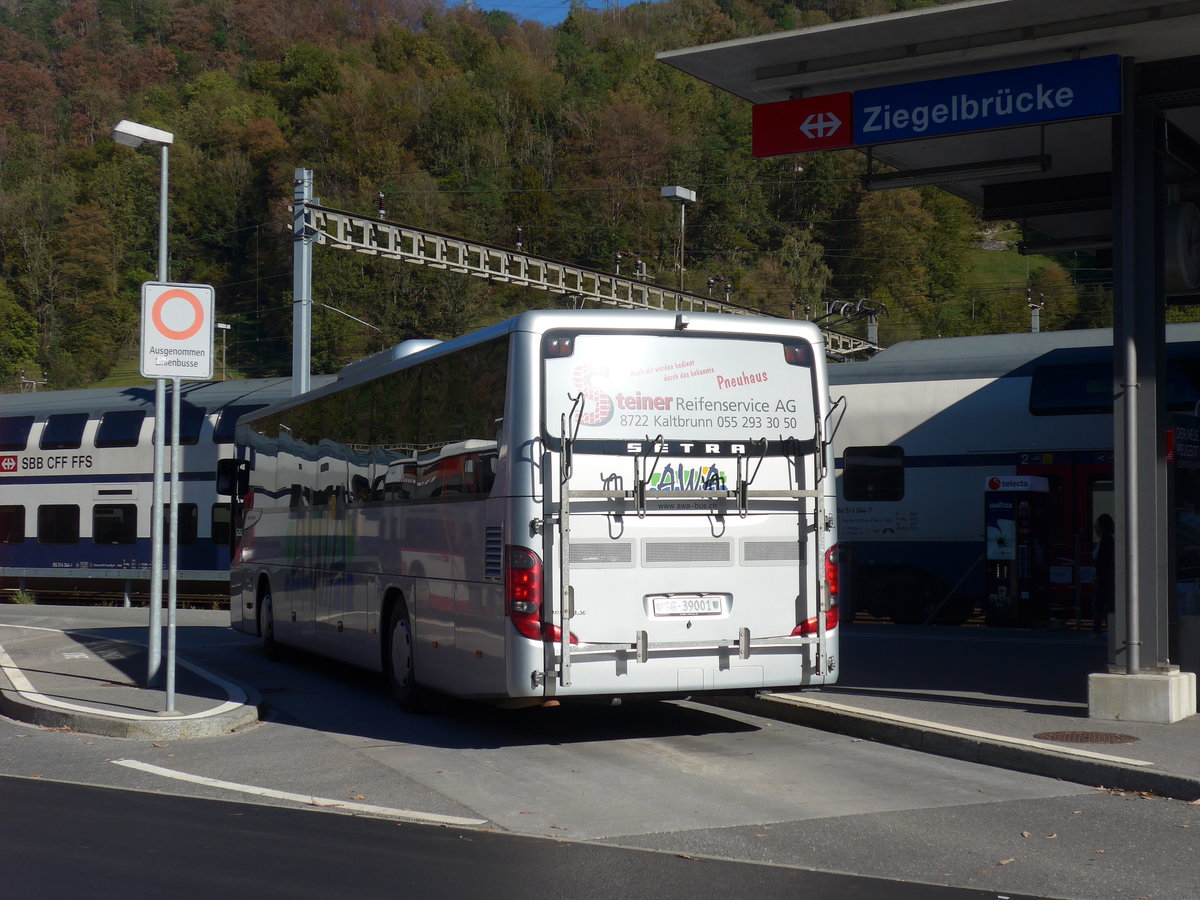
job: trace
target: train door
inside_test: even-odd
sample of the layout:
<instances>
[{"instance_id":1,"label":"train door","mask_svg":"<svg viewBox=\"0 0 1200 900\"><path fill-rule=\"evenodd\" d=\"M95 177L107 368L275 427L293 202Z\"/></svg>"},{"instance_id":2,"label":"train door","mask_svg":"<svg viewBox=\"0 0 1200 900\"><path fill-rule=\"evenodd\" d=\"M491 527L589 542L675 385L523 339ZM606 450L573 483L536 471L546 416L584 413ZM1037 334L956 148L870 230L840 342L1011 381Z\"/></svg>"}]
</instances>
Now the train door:
<instances>
[{"instance_id":1,"label":"train door","mask_svg":"<svg viewBox=\"0 0 1200 900\"><path fill-rule=\"evenodd\" d=\"M1045 478L1038 476L992 476L987 479L984 497L984 520L986 532L986 556L984 613L987 625L1032 627L1046 623L1049 618L1049 486Z\"/></svg>"},{"instance_id":2,"label":"train door","mask_svg":"<svg viewBox=\"0 0 1200 900\"><path fill-rule=\"evenodd\" d=\"M1087 453L1052 453L1027 455L1017 469L1017 474L1044 477L1049 487L1047 519L1048 575L1049 612L1051 619L1079 627L1082 620L1089 618L1094 567L1092 555L1096 539L1094 524L1100 513L1113 513L1113 472L1111 451Z\"/></svg>"}]
</instances>

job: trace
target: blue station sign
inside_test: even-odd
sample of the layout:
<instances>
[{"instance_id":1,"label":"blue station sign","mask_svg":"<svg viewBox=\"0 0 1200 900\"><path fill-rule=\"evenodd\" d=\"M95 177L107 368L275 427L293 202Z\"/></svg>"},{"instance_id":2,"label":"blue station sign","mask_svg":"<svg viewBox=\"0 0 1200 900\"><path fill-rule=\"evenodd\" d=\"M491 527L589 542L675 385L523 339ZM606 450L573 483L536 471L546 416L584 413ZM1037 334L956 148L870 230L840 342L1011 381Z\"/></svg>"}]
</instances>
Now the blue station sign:
<instances>
[{"instance_id":1,"label":"blue station sign","mask_svg":"<svg viewBox=\"0 0 1200 900\"><path fill-rule=\"evenodd\" d=\"M1112 55L856 91L853 104L854 143L858 145L881 143L1071 119L1119 114L1121 110L1121 59Z\"/></svg>"}]
</instances>

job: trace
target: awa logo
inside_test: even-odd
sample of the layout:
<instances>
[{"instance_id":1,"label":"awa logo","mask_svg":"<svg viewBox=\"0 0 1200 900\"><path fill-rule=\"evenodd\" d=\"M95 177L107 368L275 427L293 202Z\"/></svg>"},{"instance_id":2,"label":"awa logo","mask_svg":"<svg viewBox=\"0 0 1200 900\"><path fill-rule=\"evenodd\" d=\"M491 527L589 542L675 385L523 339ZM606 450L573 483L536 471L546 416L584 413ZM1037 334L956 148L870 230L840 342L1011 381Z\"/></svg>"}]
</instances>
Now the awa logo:
<instances>
[{"instance_id":1,"label":"awa logo","mask_svg":"<svg viewBox=\"0 0 1200 900\"><path fill-rule=\"evenodd\" d=\"M611 396L592 383L592 379L598 377L602 378L610 375L606 366L592 363L586 363L576 367L572 376L575 387L580 390L586 401L580 421L582 425L600 426L609 422L613 418L614 406Z\"/></svg>"},{"instance_id":2,"label":"awa logo","mask_svg":"<svg viewBox=\"0 0 1200 900\"><path fill-rule=\"evenodd\" d=\"M18 467L18 458L13 455L4 455L0 457L0 473L13 473L17 471Z\"/></svg>"},{"instance_id":3,"label":"awa logo","mask_svg":"<svg viewBox=\"0 0 1200 900\"><path fill-rule=\"evenodd\" d=\"M659 492L694 490L728 490L726 475L715 466L686 467L682 464L671 465L667 464L661 473L653 473L650 478L649 490Z\"/></svg>"}]
</instances>

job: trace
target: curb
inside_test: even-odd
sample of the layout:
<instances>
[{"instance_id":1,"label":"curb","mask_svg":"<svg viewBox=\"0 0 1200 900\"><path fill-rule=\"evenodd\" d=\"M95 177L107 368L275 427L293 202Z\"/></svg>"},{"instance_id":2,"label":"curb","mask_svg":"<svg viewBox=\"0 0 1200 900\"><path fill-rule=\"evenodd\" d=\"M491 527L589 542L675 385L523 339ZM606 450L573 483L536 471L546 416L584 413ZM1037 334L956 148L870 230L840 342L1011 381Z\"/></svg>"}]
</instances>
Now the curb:
<instances>
[{"instance_id":1,"label":"curb","mask_svg":"<svg viewBox=\"0 0 1200 900\"><path fill-rule=\"evenodd\" d=\"M227 701L210 711L177 715L159 714L111 714L99 709L88 707L81 702L59 705L35 691L5 651L0 647L0 693L0 713L12 719L37 726L119 738L165 740L219 736L255 724L260 720L263 702L258 692L229 681L181 658L176 662L225 693ZM19 678L25 684L14 684L13 678Z\"/></svg>"},{"instance_id":2,"label":"curb","mask_svg":"<svg viewBox=\"0 0 1200 900\"><path fill-rule=\"evenodd\" d=\"M1200 779L1102 758L1103 754L1090 754L993 735L959 729L945 725L790 696L765 694L752 698L730 696L708 700L711 705L763 717L937 755L1086 785L1135 792L1148 792L1168 798L1189 801L1200 799Z\"/></svg>"},{"instance_id":3,"label":"curb","mask_svg":"<svg viewBox=\"0 0 1200 900\"><path fill-rule=\"evenodd\" d=\"M0 713L15 720L46 728L67 730L108 737L149 740L176 740L190 738L220 736L256 724L260 718L260 700L252 698L234 710L210 716L189 717L164 715L160 718L128 720L109 717L101 713L72 712L39 705L25 700L0 672Z\"/></svg>"}]
</instances>

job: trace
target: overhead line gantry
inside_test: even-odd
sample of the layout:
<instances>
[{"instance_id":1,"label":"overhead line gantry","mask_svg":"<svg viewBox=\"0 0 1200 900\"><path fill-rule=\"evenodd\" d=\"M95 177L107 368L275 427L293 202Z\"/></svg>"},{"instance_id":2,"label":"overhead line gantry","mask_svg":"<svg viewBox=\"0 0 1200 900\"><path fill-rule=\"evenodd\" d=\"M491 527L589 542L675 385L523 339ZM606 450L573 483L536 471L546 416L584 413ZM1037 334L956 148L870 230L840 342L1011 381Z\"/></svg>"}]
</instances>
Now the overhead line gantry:
<instances>
[{"instance_id":1,"label":"overhead line gantry","mask_svg":"<svg viewBox=\"0 0 1200 900\"><path fill-rule=\"evenodd\" d=\"M298 244L305 241L465 274L491 281L538 289L560 295L580 306L594 305L636 309L705 312L739 315L773 317L770 312L724 300L663 287L635 277L628 277L532 255L523 251L460 238L368 216L321 206L317 201L297 196L294 208L294 228L303 225L303 235L297 234ZM823 329L827 356L834 360L844 360L878 351L879 345L838 331Z\"/></svg>"}]
</instances>

